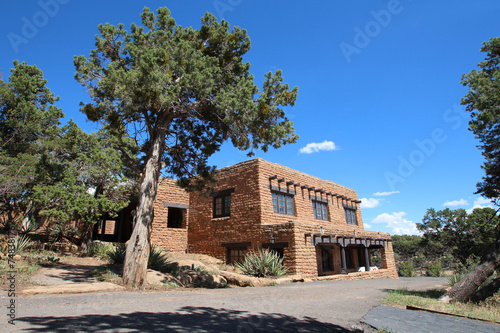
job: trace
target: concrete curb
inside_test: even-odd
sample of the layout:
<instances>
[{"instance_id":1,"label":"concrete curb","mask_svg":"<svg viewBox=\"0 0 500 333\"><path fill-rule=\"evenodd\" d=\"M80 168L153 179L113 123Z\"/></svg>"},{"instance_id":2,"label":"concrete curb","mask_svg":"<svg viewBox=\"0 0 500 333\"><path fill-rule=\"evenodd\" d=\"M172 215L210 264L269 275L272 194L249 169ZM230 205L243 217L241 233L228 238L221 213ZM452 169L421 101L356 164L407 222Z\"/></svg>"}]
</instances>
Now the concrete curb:
<instances>
[{"instance_id":1,"label":"concrete curb","mask_svg":"<svg viewBox=\"0 0 500 333\"><path fill-rule=\"evenodd\" d=\"M95 283L74 283L61 285L47 286L43 286L31 287L23 290L22 294L26 295L47 294L55 294L78 293L86 293L108 291L120 291L125 290L125 288L116 284L108 282L97 282Z\"/></svg>"}]
</instances>

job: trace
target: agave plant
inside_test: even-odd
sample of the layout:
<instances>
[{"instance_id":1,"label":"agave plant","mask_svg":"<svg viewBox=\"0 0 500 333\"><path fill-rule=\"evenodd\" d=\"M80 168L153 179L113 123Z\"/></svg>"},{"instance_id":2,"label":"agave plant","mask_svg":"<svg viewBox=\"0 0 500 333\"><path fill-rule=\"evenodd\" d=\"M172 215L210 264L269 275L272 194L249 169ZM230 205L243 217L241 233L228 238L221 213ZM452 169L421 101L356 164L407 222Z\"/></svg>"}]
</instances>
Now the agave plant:
<instances>
[{"instance_id":1,"label":"agave plant","mask_svg":"<svg viewBox=\"0 0 500 333\"><path fill-rule=\"evenodd\" d=\"M260 250L257 252L252 252L246 255L244 261L241 263L236 263L235 267L239 269L244 273L250 275L258 277L280 277L286 274L288 269L283 263L283 259L276 252L272 251L265 249L267 250Z\"/></svg>"}]
</instances>

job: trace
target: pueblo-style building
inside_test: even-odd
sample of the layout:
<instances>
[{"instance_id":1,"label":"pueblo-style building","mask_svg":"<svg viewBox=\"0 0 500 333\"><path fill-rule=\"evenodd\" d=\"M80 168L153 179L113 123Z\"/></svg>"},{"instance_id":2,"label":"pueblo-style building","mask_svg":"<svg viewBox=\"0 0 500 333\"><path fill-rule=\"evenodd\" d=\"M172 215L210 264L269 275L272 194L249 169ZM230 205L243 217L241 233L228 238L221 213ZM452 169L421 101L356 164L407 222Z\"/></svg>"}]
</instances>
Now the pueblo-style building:
<instances>
[{"instance_id":1,"label":"pueblo-style building","mask_svg":"<svg viewBox=\"0 0 500 333\"><path fill-rule=\"evenodd\" d=\"M305 277L324 279L348 279L389 277L397 279L392 242L389 234L364 230L359 198L354 190L292 169L257 158L218 170L218 181L212 194L204 197L198 193L188 193L176 186L175 180L163 179L160 184L156 200L151 243L168 251L207 254L223 260L229 264L242 260L246 253L264 248L271 249L283 256L285 265L289 268L289 274L299 274ZM379 249L382 260L377 268L371 261L371 252Z\"/></svg>"}]
</instances>

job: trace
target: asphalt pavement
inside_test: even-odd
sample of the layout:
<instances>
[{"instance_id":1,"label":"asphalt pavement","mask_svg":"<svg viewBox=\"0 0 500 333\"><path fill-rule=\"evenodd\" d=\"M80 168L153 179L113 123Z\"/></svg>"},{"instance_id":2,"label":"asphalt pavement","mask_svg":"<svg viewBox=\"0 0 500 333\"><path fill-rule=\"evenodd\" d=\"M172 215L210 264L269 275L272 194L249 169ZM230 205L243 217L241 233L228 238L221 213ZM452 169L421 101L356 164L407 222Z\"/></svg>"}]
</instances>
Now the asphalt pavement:
<instances>
[{"instance_id":1,"label":"asphalt pavement","mask_svg":"<svg viewBox=\"0 0 500 333\"><path fill-rule=\"evenodd\" d=\"M384 279L348 281L318 281L310 283L297 283L268 287L213 289L175 289L158 292L123 291L82 294L45 295L21 296L16 299L16 315L15 326L7 323L5 319L0 324L0 332L180 332L348 332L359 326L362 319L373 309L381 305L381 301L389 290L404 288L412 290L421 290L444 287L447 282L447 278L435 278L422 277L418 278ZM6 297L2 295L2 302L6 302Z\"/></svg>"}]
</instances>

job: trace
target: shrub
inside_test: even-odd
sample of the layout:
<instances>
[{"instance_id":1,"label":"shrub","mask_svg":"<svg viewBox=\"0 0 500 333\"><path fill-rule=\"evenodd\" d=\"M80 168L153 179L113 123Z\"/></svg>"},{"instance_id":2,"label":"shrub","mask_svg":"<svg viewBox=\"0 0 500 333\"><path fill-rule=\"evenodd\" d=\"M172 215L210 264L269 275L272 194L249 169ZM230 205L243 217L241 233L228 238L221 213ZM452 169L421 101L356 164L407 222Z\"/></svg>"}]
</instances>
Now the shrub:
<instances>
[{"instance_id":1,"label":"shrub","mask_svg":"<svg viewBox=\"0 0 500 333\"><path fill-rule=\"evenodd\" d=\"M90 244L88 252L89 256L93 257L97 257L106 258L108 253L108 252L113 251L113 247L110 243L98 242L97 241Z\"/></svg>"},{"instance_id":2,"label":"shrub","mask_svg":"<svg viewBox=\"0 0 500 333\"><path fill-rule=\"evenodd\" d=\"M415 268L411 262L407 262L403 263L398 266L398 275L404 277L412 277L416 276L416 272Z\"/></svg>"},{"instance_id":3,"label":"shrub","mask_svg":"<svg viewBox=\"0 0 500 333\"><path fill-rule=\"evenodd\" d=\"M444 270L441 265L441 264L437 262L433 262L426 265L426 274L427 276L436 277L440 277L444 275Z\"/></svg>"},{"instance_id":4,"label":"shrub","mask_svg":"<svg viewBox=\"0 0 500 333\"><path fill-rule=\"evenodd\" d=\"M119 244L119 245L114 248L115 249L110 250L105 254L108 258L113 264L122 265L124 262L126 250L126 245L124 244Z\"/></svg>"},{"instance_id":5,"label":"shrub","mask_svg":"<svg viewBox=\"0 0 500 333\"><path fill-rule=\"evenodd\" d=\"M19 234L15 236L14 241L14 254L17 254L22 252L32 245L33 243L29 237L29 236L25 234L23 235L19 235Z\"/></svg>"},{"instance_id":6,"label":"shrub","mask_svg":"<svg viewBox=\"0 0 500 333\"><path fill-rule=\"evenodd\" d=\"M279 277L286 275L288 269L283 263L283 259L275 252L271 251L267 250L260 250L257 252L252 252L246 255L244 261L241 263L236 263L235 267L241 270L245 274L246 274L258 277L266 277L270 276Z\"/></svg>"}]
</instances>

